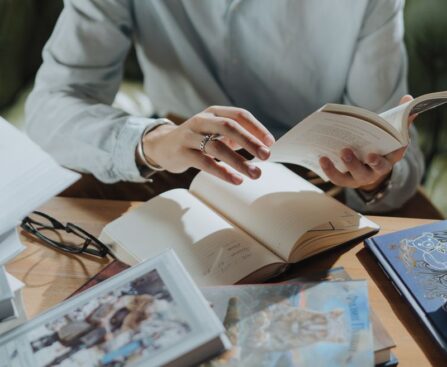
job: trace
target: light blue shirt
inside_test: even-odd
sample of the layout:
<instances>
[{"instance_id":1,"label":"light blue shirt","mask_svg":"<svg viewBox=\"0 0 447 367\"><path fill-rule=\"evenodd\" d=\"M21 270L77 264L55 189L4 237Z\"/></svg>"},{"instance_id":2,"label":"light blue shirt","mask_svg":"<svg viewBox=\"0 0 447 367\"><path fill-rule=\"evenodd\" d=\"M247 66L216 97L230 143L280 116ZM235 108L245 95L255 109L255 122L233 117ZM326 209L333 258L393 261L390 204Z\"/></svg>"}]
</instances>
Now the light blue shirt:
<instances>
[{"instance_id":1,"label":"light blue shirt","mask_svg":"<svg viewBox=\"0 0 447 367\"><path fill-rule=\"evenodd\" d=\"M66 0L64 9L54 31L43 52L44 62L37 75L35 87L27 103L27 132L63 165L82 172L90 172L104 182L126 181L143 181L135 164L135 148L144 128L153 123L151 119L131 116L111 107L121 81L123 64L132 42L136 43L138 59L144 74L144 86L159 115L171 112L188 118L211 105L234 105L248 109L277 137L327 102L347 103L379 112L395 106L406 92L406 58L403 40L402 1L395 0L159 0ZM398 207L414 193L423 173L423 160L414 137L404 160L395 166L392 176L392 187L380 202L367 209L354 190L347 190L349 204L357 210L386 210Z\"/></svg>"}]
</instances>

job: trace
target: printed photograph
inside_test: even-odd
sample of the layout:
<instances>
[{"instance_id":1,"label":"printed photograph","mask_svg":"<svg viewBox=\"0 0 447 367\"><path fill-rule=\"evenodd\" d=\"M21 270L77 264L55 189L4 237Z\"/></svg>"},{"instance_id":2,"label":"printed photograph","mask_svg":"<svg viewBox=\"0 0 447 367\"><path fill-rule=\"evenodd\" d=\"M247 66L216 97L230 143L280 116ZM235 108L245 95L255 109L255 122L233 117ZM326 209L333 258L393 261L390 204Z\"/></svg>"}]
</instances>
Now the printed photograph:
<instances>
[{"instance_id":1,"label":"printed photograph","mask_svg":"<svg viewBox=\"0 0 447 367\"><path fill-rule=\"evenodd\" d=\"M188 323L186 316L174 299L157 271L153 270L117 289L103 294L93 298L82 306L35 329L27 335L36 362L35 366L106 366L110 367L127 366L144 358L150 357L175 344L191 332L191 327Z\"/></svg>"}]
</instances>

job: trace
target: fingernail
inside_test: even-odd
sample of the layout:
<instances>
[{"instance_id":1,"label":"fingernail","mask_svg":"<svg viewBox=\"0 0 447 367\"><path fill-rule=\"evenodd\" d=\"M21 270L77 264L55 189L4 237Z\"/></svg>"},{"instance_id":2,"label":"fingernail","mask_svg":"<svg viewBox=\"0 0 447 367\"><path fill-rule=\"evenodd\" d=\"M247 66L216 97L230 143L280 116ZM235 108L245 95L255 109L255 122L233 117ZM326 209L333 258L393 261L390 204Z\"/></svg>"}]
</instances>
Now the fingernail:
<instances>
[{"instance_id":1,"label":"fingernail","mask_svg":"<svg viewBox=\"0 0 447 367\"><path fill-rule=\"evenodd\" d=\"M328 169L330 165L329 164L328 158L324 157L321 157L323 158L320 158L320 164L323 169Z\"/></svg>"},{"instance_id":2,"label":"fingernail","mask_svg":"<svg viewBox=\"0 0 447 367\"><path fill-rule=\"evenodd\" d=\"M271 146L274 144L275 140L275 138L273 137L274 136L269 134L265 136L264 141L266 145L270 147Z\"/></svg>"},{"instance_id":3,"label":"fingernail","mask_svg":"<svg viewBox=\"0 0 447 367\"><path fill-rule=\"evenodd\" d=\"M374 155L372 155L369 160L369 164L373 166L377 166L379 163L379 161L378 156Z\"/></svg>"},{"instance_id":4,"label":"fingernail","mask_svg":"<svg viewBox=\"0 0 447 367\"><path fill-rule=\"evenodd\" d=\"M254 165L252 164L248 164L247 167L248 173L251 178L255 179L259 177L261 173L260 169Z\"/></svg>"},{"instance_id":5,"label":"fingernail","mask_svg":"<svg viewBox=\"0 0 447 367\"><path fill-rule=\"evenodd\" d=\"M344 162L349 163L353 160L353 156L352 152L348 151L344 151L342 155L342 158Z\"/></svg>"},{"instance_id":6,"label":"fingernail","mask_svg":"<svg viewBox=\"0 0 447 367\"><path fill-rule=\"evenodd\" d=\"M260 147L258 150L258 154L259 158L265 160L269 158L270 154L270 150L268 148L264 147Z\"/></svg>"},{"instance_id":7,"label":"fingernail","mask_svg":"<svg viewBox=\"0 0 447 367\"><path fill-rule=\"evenodd\" d=\"M232 182L237 185L241 184L243 182L243 178L239 175L234 174L233 176L232 174Z\"/></svg>"}]
</instances>

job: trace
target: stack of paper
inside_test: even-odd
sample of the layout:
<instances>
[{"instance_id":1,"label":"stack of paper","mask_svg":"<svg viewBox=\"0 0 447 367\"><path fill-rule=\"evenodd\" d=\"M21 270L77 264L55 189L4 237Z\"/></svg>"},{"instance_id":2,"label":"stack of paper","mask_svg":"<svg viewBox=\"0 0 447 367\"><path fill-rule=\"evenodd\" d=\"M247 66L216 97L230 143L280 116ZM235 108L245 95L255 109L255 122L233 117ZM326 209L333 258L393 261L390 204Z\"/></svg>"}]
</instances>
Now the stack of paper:
<instances>
[{"instance_id":1,"label":"stack of paper","mask_svg":"<svg viewBox=\"0 0 447 367\"><path fill-rule=\"evenodd\" d=\"M0 312L0 333L4 332L26 320L20 289L24 288L22 283L6 272L3 265L23 251L24 247L20 241L16 228L23 218L40 205L70 185L78 179L79 175L61 167L46 153L26 136L0 117L0 171L2 175L0 181Z\"/></svg>"}]
</instances>

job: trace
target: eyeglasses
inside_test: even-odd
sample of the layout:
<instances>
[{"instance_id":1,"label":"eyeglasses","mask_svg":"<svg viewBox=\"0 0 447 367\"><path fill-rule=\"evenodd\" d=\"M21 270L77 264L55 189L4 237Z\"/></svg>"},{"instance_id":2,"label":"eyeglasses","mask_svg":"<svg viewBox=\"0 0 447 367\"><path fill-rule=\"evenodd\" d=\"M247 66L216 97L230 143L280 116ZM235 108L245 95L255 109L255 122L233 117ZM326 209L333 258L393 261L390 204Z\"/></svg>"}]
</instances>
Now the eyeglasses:
<instances>
[{"instance_id":1,"label":"eyeglasses","mask_svg":"<svg viewBox=\"0 0 447 367\"><path fill-rule=\"evenodd\" d=\"M33 213L22 220L21 227L27 232L41 240L47 245L56 249L71 253L78 254L85 253L103 258L109 255L116 260L116 258L106 245L94 236L72 223L63 224L54 218L42 212L34 211ZM65 232L62 238L61 230Z\"/></svg>"}]
</instances>

